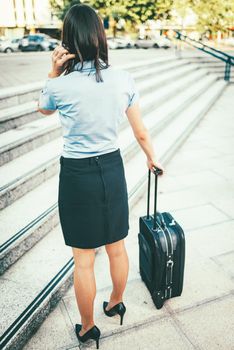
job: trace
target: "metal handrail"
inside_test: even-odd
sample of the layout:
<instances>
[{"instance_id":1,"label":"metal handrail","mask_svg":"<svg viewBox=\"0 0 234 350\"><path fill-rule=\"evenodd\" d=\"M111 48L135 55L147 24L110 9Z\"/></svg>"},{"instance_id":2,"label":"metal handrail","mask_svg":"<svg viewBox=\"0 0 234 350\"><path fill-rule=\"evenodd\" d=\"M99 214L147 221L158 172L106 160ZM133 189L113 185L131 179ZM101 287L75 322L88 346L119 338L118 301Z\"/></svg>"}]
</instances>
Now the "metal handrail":
<instances>
[{"instance_id":1,"label":"metal handrail","mask_svg":"<svg viewBox=\"0 0 234 350\"><path fill-rule=\"evenodd\" d=\"M183 34L178 31L175 31L176 35L176 39L183 41L184 41L190 45L221 60L225 62L225 67L224 80L226 81L230 81L231 67L232 66L234 66L234 56L233 56L207 45L200 41L198 41L187 36Z\"/></svg>"}]
</instances>

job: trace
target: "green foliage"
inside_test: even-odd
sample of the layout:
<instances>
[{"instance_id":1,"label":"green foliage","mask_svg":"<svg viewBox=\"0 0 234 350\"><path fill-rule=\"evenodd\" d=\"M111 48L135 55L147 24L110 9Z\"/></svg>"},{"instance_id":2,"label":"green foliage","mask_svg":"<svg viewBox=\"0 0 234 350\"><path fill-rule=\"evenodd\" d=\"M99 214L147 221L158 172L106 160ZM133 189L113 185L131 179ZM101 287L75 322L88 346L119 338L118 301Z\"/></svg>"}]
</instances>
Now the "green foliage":
<instances>
[{"instance_id":1,"label":"green foliage","mask_svg":"<svg viewBox=\"0 0 234 350\"><path fill-rule=\"evenodd\" d=\"M66 13L70 7L76 4L78 4L82 2L79 0L50 0L50 4L51 6L54 10L54 14L56 14L59 19L63 20L64 18Z\"/></svg>"},{"instance_id":2,"label":"green foliage","mask_svg":"<svg viewBox=\"0 0 234 350\"><path fill-rule=\"evenodd\" d=\"M150 19L169 18L170 14L170 9L174 0L105 0L92 0L88 1L70 0L50 0L51 6L55 9L56 13L60 19L63 19L68 9L73 5L79 3L86 3L98 10L99 14L103 16L111 16L117 20L121 17L134 23L143 23Z\"/></svg>"},{"instance_id":3,"label":"green foliage","mask_svg":"<svg viewBox=\"0 0 234 350\"><path fill-rule=\"evenodd\" d=\"M89 0L85 1L79 0L50 0L51 5L54 9L54 12L62 21L68 9L75 4L85 3L95 8L102 17L108 16L114 18L117 22L119 18L123 18L128 22L127 26L128 28L130 23L132 27L136 24L144 23L148 20L165 19L170 19L171 15L171 9L175 9L183 19L186 15L188 7L197 15L197 29L201 32L209 31L213 33L219 30L224 31L229 27L234 27L234 0L151 0Z\"/></svg>"},{"instance_id":4,"label":"green foliage","mask_svg":"<svg viewBox=\"0 0 234 350\"><path fill-rule=\"evenodd\" d=\"M170 18L170 9L174 0L109 0L105 1L99 0L92 0L88 2L95 8L105 15L110 15L117 19L121 17L134 23L143 23L149 20L161 18Z\"/></svg>"},{"instance_id":5,"label":"green foliage","mask_svg":"<svg viewBox=\"0 0 234 350\"><path fill-rule=\"evenodd\" d=\"M210 31L211 33L215 33L220 30L224 32L228 30L228 27L234 27L234 0L211 0L207 1L201 0L190 0L193 11L195 12L198 18L198 22L197 25L200 32Z\"/></svg>"}]
</instances>

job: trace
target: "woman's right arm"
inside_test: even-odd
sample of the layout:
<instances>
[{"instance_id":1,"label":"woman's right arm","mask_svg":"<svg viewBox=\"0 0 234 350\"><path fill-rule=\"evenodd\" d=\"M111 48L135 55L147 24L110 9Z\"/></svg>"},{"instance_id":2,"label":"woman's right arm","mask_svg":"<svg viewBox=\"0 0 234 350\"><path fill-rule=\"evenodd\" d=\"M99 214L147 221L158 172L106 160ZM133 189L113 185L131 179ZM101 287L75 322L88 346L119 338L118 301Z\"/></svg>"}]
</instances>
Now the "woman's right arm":
<instances>
[{"instance_id":1,"label":"woman's right arm","mask_svg":"<svg viewBox=\"0 0 234 350\"><path fill-rule=\"evenodd\" d=\"M153 171L152 167L157 167L163 170L164 172L164 169L160 163L156 160L156 157L152 143L150 134L149 134L148 130L145 126L141 117L141 113L139 103L137 100L135 103L127 108L126 113L127 116L135 137L137 141L143 150L146 155L147 159L147 167Z\"/></svg>"}]
</instances>

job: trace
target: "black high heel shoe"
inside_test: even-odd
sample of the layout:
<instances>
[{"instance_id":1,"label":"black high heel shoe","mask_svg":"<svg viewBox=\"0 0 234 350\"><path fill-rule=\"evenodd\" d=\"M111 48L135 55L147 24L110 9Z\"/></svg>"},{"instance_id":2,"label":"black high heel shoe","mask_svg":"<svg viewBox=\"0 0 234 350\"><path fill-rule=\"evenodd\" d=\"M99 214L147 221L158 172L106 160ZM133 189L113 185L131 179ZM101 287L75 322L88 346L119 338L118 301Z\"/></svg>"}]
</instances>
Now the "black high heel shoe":
<instances>
[{"instance_id":1,"label":"black high heel shoe","mask_svg":"<svg viewBox=\"0 0 234 350\"><path fill-rule=\"evenodd\" d=\"M105 301L103 303L103 308L104 312L107 316L111 317L117 314L121 315L120 316L120 325L124 324L123 323L123 317L126 311L126 308L123 302L121 302L112 307L111 309L107 310L105 309L109 302Z\"/></svg>"},{"instance_id":2,"label":"black high heel shoe","mask_svg":"<svg viewBox=\"0 0 234 350\"><path fill-rule=\"evenodd\" d=\"M79 334L80 330L81 332L82 325L80 324L76 324L75 326L75 330L78 340L82 342L86 342L87 340L92 339L96 341L96 349L99 349L99 340L101 332L100 332L99 328L95 325L84 334L81 337Z\"/></svg>"}]
</instances>

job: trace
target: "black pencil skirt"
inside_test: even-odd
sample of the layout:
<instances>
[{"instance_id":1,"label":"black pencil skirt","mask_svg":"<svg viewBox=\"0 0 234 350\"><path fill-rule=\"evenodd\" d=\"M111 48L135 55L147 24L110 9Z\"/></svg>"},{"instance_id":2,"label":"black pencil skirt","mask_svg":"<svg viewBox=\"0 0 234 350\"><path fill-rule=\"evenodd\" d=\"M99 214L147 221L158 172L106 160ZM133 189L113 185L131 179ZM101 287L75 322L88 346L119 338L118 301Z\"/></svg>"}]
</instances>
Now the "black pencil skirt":
<instances>
[{"instance_id":1,"label":"black pencil skirt","mask_svg":"<svg viewBox=\"0 0 234 350\"><path fill-rule=\"evenodd\" d=\"M107 244L115 242L124 238L128 235L129 225L129 217L128 194L124 168L122 157L119 148L117 150L97 156L82 158L69 158L60 156L60 163L58 203L59 216L65 244L72 247L83 248L95 248Z\"/></svg>"}]
</instances>

